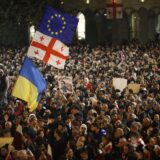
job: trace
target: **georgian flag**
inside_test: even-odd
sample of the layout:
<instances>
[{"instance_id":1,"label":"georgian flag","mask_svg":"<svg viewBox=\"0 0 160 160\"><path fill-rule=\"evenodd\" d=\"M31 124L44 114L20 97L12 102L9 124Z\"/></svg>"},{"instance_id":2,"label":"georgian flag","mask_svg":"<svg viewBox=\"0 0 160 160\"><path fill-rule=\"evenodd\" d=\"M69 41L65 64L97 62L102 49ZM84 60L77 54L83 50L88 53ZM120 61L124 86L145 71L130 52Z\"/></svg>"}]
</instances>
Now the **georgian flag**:
<instances>
[{"instance_id":1,"label":"georgian flag","mask_svg":"<svg viewBox=\"0 0 160 160\"><path fill-rule=\"evenodd\" d=\"M69 49L65 44L60 41L56 39L46 35L38 31L36 31L35 35L28 50L27 55L30 57L34 57L38 59L42 60L48 64L49 64L59 69L64 69L65 61L68 59L69 55Z\"/></svg>"},{"instance_id":2,"label":"georgian flag","mask_svg":"<svg viewBox=\"0 0 160 160\"><path fill-rule=\"evenodd\" d=\"M107 19L122 19L123 17L123 9L122 0L118 0L112 1L110 0L108 4L107 3L106 11L107 15Z\"/></svg>"}]
</instances>

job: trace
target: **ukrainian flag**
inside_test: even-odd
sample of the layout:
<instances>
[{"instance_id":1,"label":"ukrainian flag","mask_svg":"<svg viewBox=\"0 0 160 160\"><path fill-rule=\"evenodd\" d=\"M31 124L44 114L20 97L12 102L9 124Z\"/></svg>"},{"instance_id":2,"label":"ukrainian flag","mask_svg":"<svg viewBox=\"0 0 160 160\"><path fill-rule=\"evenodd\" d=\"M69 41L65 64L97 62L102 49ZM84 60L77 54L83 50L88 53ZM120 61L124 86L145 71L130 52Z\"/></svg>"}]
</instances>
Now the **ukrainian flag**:
<instances>
[{"instance_id":1,"label":"ukrainian flag","mask_svg":"<svg viewBox=\"0 0 160 160\"><path fill-rule=\"evenodd\" d=\"M12 92L12 95L27 102L28 103L28 107L31 112L36 109L36 108L38 104L38 100L39 102L42 93L45 92L46 88L46 82L42 75L36 67L28 57L26 57L23 63L22 67L20 71L20 75L19 75Z\"/></svg>"}]
</instances>

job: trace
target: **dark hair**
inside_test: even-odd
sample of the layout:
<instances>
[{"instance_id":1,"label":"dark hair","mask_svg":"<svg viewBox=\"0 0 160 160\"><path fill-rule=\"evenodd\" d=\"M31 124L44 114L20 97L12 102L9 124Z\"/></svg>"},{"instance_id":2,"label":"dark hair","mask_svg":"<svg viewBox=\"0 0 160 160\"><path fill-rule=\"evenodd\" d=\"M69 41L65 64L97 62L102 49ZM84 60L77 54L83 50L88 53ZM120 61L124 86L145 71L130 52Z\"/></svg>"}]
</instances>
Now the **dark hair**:
<instances>
[{"instance_id":1,"label":"dark hair","mask_svg":"<svg viewBox=\"0 0 160 160\"><path fill-rule=\"evenodd\" d=\"M55 132L61 139L62 135L62 132L58 130L55 130Z\"/></svg>"}]
</instances>

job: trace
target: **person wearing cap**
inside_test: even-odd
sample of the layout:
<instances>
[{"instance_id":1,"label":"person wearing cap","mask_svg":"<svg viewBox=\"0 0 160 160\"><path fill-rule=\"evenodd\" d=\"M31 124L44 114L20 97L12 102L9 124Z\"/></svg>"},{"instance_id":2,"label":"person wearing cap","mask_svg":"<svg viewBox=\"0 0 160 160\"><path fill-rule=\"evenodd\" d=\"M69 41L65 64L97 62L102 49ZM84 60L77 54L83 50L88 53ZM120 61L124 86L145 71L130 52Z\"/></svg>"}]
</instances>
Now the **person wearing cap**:
<instances>
[{"instance_id":1,"label":"person wearing cap","mask_svg":"<svg viewBox=\"0 0 160 160\"><path fill-rule=\"evenodd\" d=\"M28 120L27 134L29 135L32 141L34 141L36 137L37 133L37 118L35 114L30 114Z\"/></svg>"},{"instance_id":2,"label":"person wearing cap","mask_svg":"<svg viewBox=\"0 0 160 160\"><path fill-rule=\"evenodd\" d=\"M80 135L87 135L87 125L83 123L80 127Z\"/></svg>"}]
</instances>

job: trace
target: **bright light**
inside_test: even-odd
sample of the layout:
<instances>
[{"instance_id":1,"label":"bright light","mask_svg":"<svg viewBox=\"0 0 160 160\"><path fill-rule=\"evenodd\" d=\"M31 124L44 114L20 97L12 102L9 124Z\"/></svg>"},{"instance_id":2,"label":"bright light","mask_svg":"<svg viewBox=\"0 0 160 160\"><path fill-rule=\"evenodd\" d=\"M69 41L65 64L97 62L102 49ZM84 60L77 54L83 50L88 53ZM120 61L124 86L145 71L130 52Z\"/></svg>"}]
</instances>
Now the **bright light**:
<instances>
[{"instance_id":1,"label":"bright light","mask_svg":"<svg viewBox=\"0 0 160 160\"><path fill-rule=\"evenodd\" d=\"M145 0L141 0L142 4Z\"/></svg>"},{"instance_id":2,"label":"bright light","mask_svg":"<svg viewBox=\"0 0 160 160\"><path fill-rule=\"evenodd\" d=\"M81 13L79 13L77 17L79 20L79 22L77 28L78 39L80 40L85 39L85 18L83 14Z\"/></svg>"},{"instance_id":3,"label":"bright light","mask_svg":"<svg viewBox=\"0 0 160 160\"><path fill-rule=\"evenodd\" d=\"M31 26L30 29L30 38L33 39L35 32L35 26Z\"/></svg>"},{"instance_id":4,"label":"bright light","mask_svg":"<svg viewBox=\"0 0 160 160\"><path fill-rule=\"evenodd\" d=\"M89 4L90 2L90 0L86 0L86 4Z\"/></svg>"}]
</instances>

